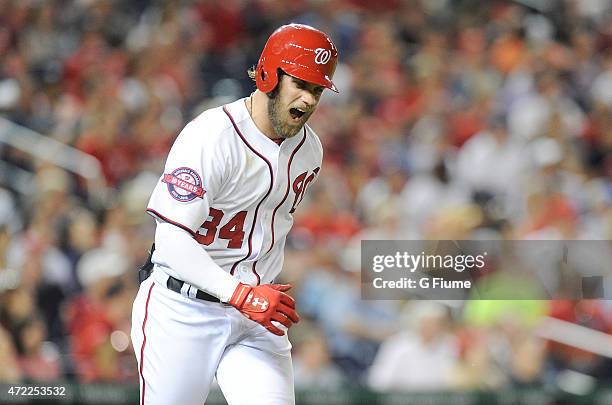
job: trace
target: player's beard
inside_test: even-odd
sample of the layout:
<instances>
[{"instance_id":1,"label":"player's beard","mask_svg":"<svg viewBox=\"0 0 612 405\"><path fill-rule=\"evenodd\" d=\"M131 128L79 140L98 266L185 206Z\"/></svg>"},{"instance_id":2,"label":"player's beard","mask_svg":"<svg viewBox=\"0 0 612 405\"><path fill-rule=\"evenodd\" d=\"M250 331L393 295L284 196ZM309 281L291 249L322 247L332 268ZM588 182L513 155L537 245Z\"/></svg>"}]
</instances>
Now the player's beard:
<instances>
[{"instance_id":1,"label":"player's beard","mask_svg":"<svg viewBox=\"0 0 612 405\"><path fill-rule=\"evenodd\" d=\"M299 133L311 113L307 113L298 123L291 123L292 119L289 111L285 111L280 101L280 91L268 99L268 115L271 123L276 134L283 138L290 138Z\"/></svg>"}]
</instances>

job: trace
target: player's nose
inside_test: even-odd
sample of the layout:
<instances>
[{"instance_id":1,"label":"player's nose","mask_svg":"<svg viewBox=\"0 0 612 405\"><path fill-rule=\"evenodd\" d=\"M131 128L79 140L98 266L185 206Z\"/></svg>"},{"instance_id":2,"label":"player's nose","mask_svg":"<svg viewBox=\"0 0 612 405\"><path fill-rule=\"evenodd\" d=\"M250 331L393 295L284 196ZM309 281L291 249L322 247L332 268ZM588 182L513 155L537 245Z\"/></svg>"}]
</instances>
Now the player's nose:
<instances>
[{"instance_id":1,"label":"player's nose","mask_svg":"<svg viewBox=\"0 0 612 405\"><path fill-rule=\"evenodd\" d=\"M317 99L314 94L306 89L303 89L301 93L301 101L309 108L311 108L315 106L317 102Z\"/></svg>"}]
</instances>

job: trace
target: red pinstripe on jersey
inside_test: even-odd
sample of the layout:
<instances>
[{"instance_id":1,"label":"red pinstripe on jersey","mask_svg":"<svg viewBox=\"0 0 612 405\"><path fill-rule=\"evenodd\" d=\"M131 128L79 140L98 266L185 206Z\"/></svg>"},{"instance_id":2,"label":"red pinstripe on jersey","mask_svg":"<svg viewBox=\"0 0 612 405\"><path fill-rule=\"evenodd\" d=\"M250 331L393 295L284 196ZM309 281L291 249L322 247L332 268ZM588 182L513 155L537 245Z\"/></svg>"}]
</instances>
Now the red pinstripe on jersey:
<instances>
[{"instance_id":1,"label":"red pinstripe on jersey","mask_svg":"<svg viewBox=\"0 0 612 405\"><path fill-rule=\"evenodd\" d=\"M275 215L277 211L284 203L288 197L291 183L290 172L291 164L295 155L305 142L306 138L306 129L304 126L304 135L302 139L298 145L293 151L288 162L287 171L287 186L285 194L282 200L275 208L272 215L271 224L272 235L270 247L266 252L266 254L271 250L274 244L275 240L275 236L274 223ZM256 266L259 261L255 261L252 266L252 271L256 273Z\"/></svg>"},{"instance_id":2,"label":"red pinstripe on jersey","mask_svg":"<svg viewBox=\"0 0 612 405\"><path fill-rule=\"evenodd\" d=\"M298 145L293 151L289 159L287 169L287 187L284 196L282 200L275 208L273 212L271 221L272 237L270 248L265 252L267 253L271 250L274 244L275 240L274 221L277 210L283 205L287 198L289 194L290 187L291 181L290 174L291 164L295 155L305 142L306 138L306 130L304 126L304 134L303 138Z\"/></svg>"},{"instance_id":3,"label":"red pinstripe on jersey","mask_svg":"<svg viewBox=\"0 0 612 405\"><path fill-rule=\"evenodd\" d=\"M143 374L144 357L144 353L146 342L146 337L145 328L148 316L148 309L151 295L153 288L155 284L153 282L149 289L145 306L145 314L142 325L143 341L141 348L140 357L140 362L139 373L141 378L142 384L141 404L144 405L145 393L145 387L146 389L145 380Z\"/></svg>"},{"instance_id":4,"label":"red pinstripe on jersey","mask_svg":"<svg viewBox=\"0 0 612 405\"><path fill-rule=\"evenodd\" d=\"M228 111L227 106L223 106L223 110L230 120L235 130L241 139L250 150L263 160L264 160L268 167L270 175L270 185L267 192L257 205L255 211L251 228L248 240L248 252L246 256L234 263L229 274L234 274L236 267L250 256L252 252L252 238L260 206L268 197L271 193L274 181L274 177L271 163L269 162L267 158L257 151L246 139L236 124L230 112ZM257 279L257 285L260 285L260 277L253 267L253 272Z\"/></svg>"}]
</instances>

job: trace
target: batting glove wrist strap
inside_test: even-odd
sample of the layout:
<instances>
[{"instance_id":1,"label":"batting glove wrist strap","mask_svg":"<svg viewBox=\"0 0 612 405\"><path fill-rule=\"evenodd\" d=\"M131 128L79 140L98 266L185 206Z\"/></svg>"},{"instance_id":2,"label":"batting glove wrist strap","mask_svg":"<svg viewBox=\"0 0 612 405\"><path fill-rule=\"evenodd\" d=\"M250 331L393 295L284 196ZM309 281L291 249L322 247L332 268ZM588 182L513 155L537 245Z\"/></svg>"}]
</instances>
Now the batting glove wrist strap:
<instances>
[{"instance_id":1,"label":"batting glove wrist strap","mask_svg":"<svg viewBox=\"0 0 612 405\"><path fill-rule=\"evenodd\" d=\"M280 336L284 335L284 331L272 324L272 320L278 322L288 328L294 323L299 322L299 317L295 309L295 301L288 295L284 293L291 288L291 285L271 284L267 284L256 286L251 286L241 283L237 287L228 303L236 308L245 316L254 321L259 323L272 333Z\"/></svg>"}]
</instances>

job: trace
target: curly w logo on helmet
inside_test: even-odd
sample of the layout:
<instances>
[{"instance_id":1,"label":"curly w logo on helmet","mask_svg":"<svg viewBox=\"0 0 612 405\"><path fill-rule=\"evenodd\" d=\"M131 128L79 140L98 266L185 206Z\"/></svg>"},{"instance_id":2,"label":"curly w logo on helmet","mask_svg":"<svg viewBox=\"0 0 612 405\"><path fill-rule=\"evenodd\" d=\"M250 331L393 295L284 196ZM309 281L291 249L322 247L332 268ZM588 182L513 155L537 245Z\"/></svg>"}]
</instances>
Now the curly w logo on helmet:
<instances>
[{"instance_id":1,"label":"curly w logo on helmet","mask_svg":"<svg viewBox=\"0 0 612 405\"><path fill-rule=\"evenodd\" d=\"M318 48L314 50L316 55L315 58L315 63L324 65L324 64L328 63L331 58L332 54L330 50L322 48Z\"/></svg>"}]
</instances>

